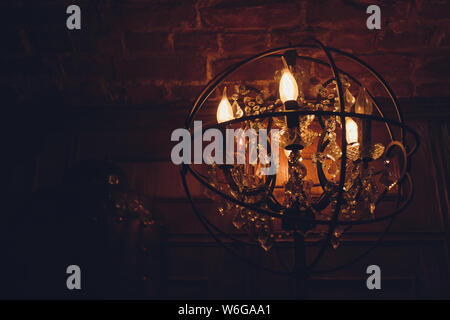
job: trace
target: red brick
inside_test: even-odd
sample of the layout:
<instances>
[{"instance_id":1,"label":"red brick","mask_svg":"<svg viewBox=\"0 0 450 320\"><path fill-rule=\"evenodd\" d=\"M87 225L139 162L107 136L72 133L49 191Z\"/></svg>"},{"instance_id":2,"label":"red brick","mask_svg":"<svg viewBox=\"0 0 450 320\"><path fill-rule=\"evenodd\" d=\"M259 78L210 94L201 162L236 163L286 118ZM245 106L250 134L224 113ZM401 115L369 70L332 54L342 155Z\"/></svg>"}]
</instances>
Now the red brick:
<instances>
[{"instance_id":1,"label":"red brick","mask_svg":"<svg viewBox=\"0 0 450 320\"><path fill-rule=\"evenodd\" d=\"M395 77L393 75L388 77L384 77L384 79L388 84L397 98L404 98L411 97L413 93L413 86L412 82L408 79ZM366 79L359 79L366 88L368 88L371 93L376 97L382 97L386 98L390 96L384 88L381 83L377 82L377 81L374 77ZM358 92L353 92L356 94Z\"/></svg>"},{"instance_id":2,"label":"red brick","mask_svg":"<svg viewBox=\"0 0 450 320\"><path fill-rule=\"evenodd\" d=\"M196 14L193 1L168 1L156 4L152 3L148 4L145 3L131 7L124 6L118 9L120 12L120 26L127 30L138 32L146 32L159 29L162 30L167 30L173 28L184 27L193 28L196 24Z\"/></svg>"},{"instance_id":3,"label":"red brick","mask_svg":"<svg viewBox=\"0 0 450 320\"><path fill-rule=\"evenodd\" d=\"M351 30L347 30L349 31L336 32L336 34L332 34L329 39L326 43L327 46L333 47L337 49L351 53L357 54L364 53L373 52L375 48L375 38L376 34L367 30L359 32L355 32Z\"/></svg>"},{"instance_id":4,"label":"red brick","mask_svg":"<svg viewBox=\"0 0 450 320\"><path fill-rule=\"evenodd\" d=\"M226 80L231 81L244 81L267 80L273 80L275 72L282 67L282 63L280 59L274 58L267 58L243 66L227 77ZM224 59L218 60L213 62L213 76L216 75L236 63L240 62L245 58L232 58L230 59Z\"/></svg>"},{"instance_id":5,"label":"red brick","mask_svg":"<svg viewBox=\"0 0 450 320\"><path fill-rule=\"evenodd\" d=\"M206 51L209 52L213 52L218 50L217 35L216 33L208 32L186 32L182 33L176 33L174 36L174 47L176 51L188 51L201 53Z\"/></svg>"},{"instance_id":6,"label":"red brick","mask_svg":"<svg viewBox=\"0 0 450 320\"><path fill-rule=\"evenodd\" d=\"M267 50L267 35L264 33L226 33L222 35L222 47L226 55L227 54L231 53L238 54L242 54L251 53L255 54Z\"/></svg>"},{"instance_id":7,"label":"red brick","mask_svg":"<svg viewBox=\"0 0 450 320\"><path fill-rule=\"evenodd\" d=\"M171 88L172 95L172 99L178 101L184 101L189 103L193 103L194 101L202 91L204 87L205 86L187 85L176 85Z\"/></svg>"},{"instance_id":8,"label":"red brick","mask_svg":"<svg viewBox=\"0 0 450 320\"><path fill-rule=\"evenodd\" d=\"M415 27L410 27L408 31L402 32L397 33L391 30L387 30L379 34L377 38L377 47L379 50L402 51L413 49L424 48L428 46L430 37L433 33L433 29L420 26Z\"/></svg>"},{"instance_id":9,"label":"red brick","mask_svg":"<svg viewBox=\"0 0 450 320\"><path fill-rule=\"evenodd\" d=\"M305 31L299 31L295 29L275 29L270 33L271 41L271 47L275 48L278 47L282 47L290 45L306 44L307 40L312 39L310 38L315 38L322 42L326 43L328 36L328 32L322 29L318 29Z\"/></svg>"},{"instance_id":10,"label":"red brick","mask_svg":"<svg viewBox=\"0 0 450 320\"><path fill-rule=\"evenodd\" d=\"M335 64L338 69L349 74L357 79L368 75L368 73L365 69L355 62L341 55L332 55ZM313 64L314 75L322 80L329 80L332 76L332 70L329 66L321 65L318 62ZM322 53L315 58L319 58L322 61L328 64L328 60L323 53Z\"/></svg>"},{"instance_id":11,"label":"red brick","mask_svg":"<svg viewBox=\"0 0 450 320\"><path fill-rule=\"evenodd\" d=\"M411 58L401 55L396 55L390 54L382 55L376 54L378 55L359 55L358 58L365 62L382 76L382 77L387 78L390 76L394 76L403 79L410 79L413 64ZM358 80L364 78L371 78L375 79L364 67L353 61L341 55L333 55L337 68L349 74ZM325 66L321 66L317 64L314 64L314 71L315 76L322 80L326 80L332 76L331 69ZM328 62L325 58L321 58L322 61Z\"/></svg>"},{"instance_id":12,"label":"red brick","mask_svg":"<svg viewBox=\"0 0 450 320\"><path fill-rule=\"evenodd\" d=\"M423 0L417 1L418 7L418 15L420 18L432 20L443 19L450 19L449 13L450 11L450 2L443 0Z\"/></svg>"},{"instance_id":13,"label":"red brick","mask_svg":"<svg viewBox=\"0 0 450 320\"><path fill-rule=\"evenodd\" d=\"M168 38L168 33L153 32L151 33L129 33L125 35L125 42L128 53L133 55L134 54L154 52L162 52L162 53L170 51L170 48Z\"/></svg>"},{"instance_id":14,"label":"red brick","mask_svg":"<svg viewBox=\"0 0 450 320\"><path fill-rule=\"evenodd\" d=\"M278 2L267 2L263 4L260 3L256 4L253 2L249 3L245 1L225 1L217 5L200 9L200 13L202 22L206 27L211 28L251 29L259 29L276 28L294 26L299 26L301 23L301 4L290 1Z\"/></svg>"},{"instance_id":15,"label":"red brick","mask_svg":"<svg viewBox=\"0 0 450 320\"><path fill-rule=\"evenodd\" d=\"M429 79L439 79L448 80L450 71L450 57L447 55L444 56L430 57L423 59L418 59L417 61L419 64L414 73L414 77L418 80Z\"/></svg>"},{"instance_id":16,"label":"red brick","mask_svg":"<svg viewBox=\"0 0 450 320\"><path fill-rule=\"evenodd\" d=\"M168 56L163 56L122 61L117 63L117 69L118 73L122 78L129 79L140 78L140 79L163 80L189 80L202 81L206 79L206 59L199 56L172 55Z\"/></svg>"},{"instance_id":17,"label":"red brick","mask_svg":"<svg viewBox=\"0 0 450 320\"><path fill-rule=\"evenodd\" d=\"M361 59L383 76L390 76L390 75L399 77L408 78L411 74L413 62L412 63L412 58L406 55L384 54L376 54L378 55L362 56L360 57Z\"/></svg>"},{"instance_id":18,"label":"red brick","mask_svg":"<svg viewBox=\"0 0 450 320\"><path fill-rule=\"evenodd\" d=\"M411 10L414 5L411 1L390 1L379 5L381 10L381 31L387 27L392 28L393 23L398 26L404 25L410 18L411 14ZM370 16L366 14L367 17Z\"/></svg>"},{"instance_id":19,"label":"red brick","mask_svg":"<svg viewBox=\"0 0 450 320\"><path fill-rule=\"evenodd\" d=\"M415 89L414 96L423 97L450 97L450 82L446 81L448 82L433 82L421 83L417 85L416 85Z\"/></svg>"},{"instance_id":20,"label":"red brick","mask_svg":"<svg viewBox=\"0 0 450 320\"><path fill-rule=\"evenodd\" d=\"M332 30L351 28L355 31L363 30L363 29L367 30L366 21L367 17L366 10L367 5L353 5L349 2L336 0L329 1L329 0L319 0L315 1L308 1L306 9L306 22L308 26L318 26L328 28Z\"/></svg>"}]
</instances>

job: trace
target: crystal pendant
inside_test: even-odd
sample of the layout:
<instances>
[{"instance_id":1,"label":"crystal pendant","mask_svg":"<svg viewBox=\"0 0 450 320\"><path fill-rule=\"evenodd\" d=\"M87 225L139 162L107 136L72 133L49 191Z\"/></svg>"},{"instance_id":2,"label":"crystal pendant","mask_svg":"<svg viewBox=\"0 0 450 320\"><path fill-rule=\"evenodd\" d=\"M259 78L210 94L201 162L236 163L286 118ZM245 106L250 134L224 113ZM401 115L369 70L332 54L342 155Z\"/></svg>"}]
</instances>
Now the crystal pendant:
<instances>
[{"instance_id":1,"label":"crystal pendant","mask_svg":"<svg viewBox=\"0 0 450 320\"><path fill-rule=\"evenodd\" d=\"M336 238L340 238L344 232L345 231L345 227L343 226L336 226L333 232L333 234Z\"/></svg>"},{"instance_id":2,"label":"crystal pendant","mask_svg":"<svg viewBox=\"0 0 450 320\"><path fill-rule=\"evenodd\" d=\"M340 242L339 238L335 237L334 234L333 234L331 238L331 242L330 240L333 249L337 249L339 246Z\"/></svg>"},{"instance_id":3,"label":"crystal pendant","mask_svg":"<svg viewBox=\"0 0 450 320\"><path fill-rule=\"evenodd\" d=\"M393 175L392 170L392 165L390 160L385 160L384 163L384 168L381 176L379 180L379 181L388 191L392 189L396 184L397 182Z\"/></svg>"},{"instance_id":4,"label":"crystal pendant","mask_svg":"<svg viewBox=\"0 0 450 320\"><path fill-rule=\"evenodd\" d=\"M300 135L297 128L285 128L280 131L280 147L284 148L289 145L294 144L302 144L302 141Z\"/></svg>"},{"instance_id":5,"label":"crystal pendant","mask_svg":"<svg viewBox=\"0 0 450 320\"><path fill-rule=\"evenodd\" d=\"M336 161L331 161L329 165L327 167L327 171L329 175L333 178L334 178L338 175L339 171L339 167Z\"/></svg>"},{"instance_id":6,"label":"crystal pendant","mask_svg":"<svg viewBox=\"0 0 450 320\"><path fill-rule=\"evenodd\" d=\"M365 148L361 153L361 158L369 158L375 160L382 156L384 152L385 148L381 143L377 143L374 145L372 145Z\"/></svg>"},{"instance_id":7,"label":"crystal pendant","mask_svg":"<svg viewBox=\"0 0 450 320\"><path fill-rule=\"evenodd\" d=\"M373 111L373 106L372 101L365 88L361 87L355 102L355 112L357 113L370 115Z\"/></svg>"},{"instance_id":8,"label":"crystal pendant","mask_svg":"<svg viewBox=\"0 0 450 320\"><path fill-rule=\"evenodd\" d=\"M371 158L375 160L382 156L384 152L385 148L381 143L377 143L372 147L371 154Z\"/></svg>"},{"instance_id":9,"label":"crystal pendant","mask_svg":"<svg viewBox=\"0 0 450 320\"><path fill-rule=\"evenodd\" d=\"M331 140L327 146L326 147L324 151L327 155L331 157L335 160L337 160L341 158L342 154L341 148L338 146L335 140Z\"/></svg>"},{"instance_id":10,"label":"crystal pendant","mask_svg":"<svg viewBox=\"0 0 450 320\"><path fill-rule=\"evenodd\" d=\"M258 228L257 228L256 232L257 234L256 238L261 247L266 251L269 251L271 248L273 244L271 239L270 236L270 231L268 226L262 226Z\"/></svg>"},{"instance_id":11,"label":"crystal pendant","mask_svg":"<svg viewBox=\"0 0 450 320\"><path fill-rule=\"evenodd\" d=\"M315 167L317 164L318 163L323 163L327 158L327 156L323 153L319 152L312 154L312 162Z\"/></svg>"},{"instance_id":12,"label":"crystal pendant","mask_svg":"<svg viewBox=\"0 0 450 320\"><path fill-rule=\"evenodd\" d=\"M247 217L243 208L239 208L236 213L232 221L233 224L235 228L240 229L247 224Z\"/></svg>"},{"instance_id":13,"label":"crystal pendant","mask_svg":"<svg viewBox=\"0 0 450 320\"><path fill-rule=\"evenodd\" d=\"M347 158L352 161L355 161L360 158L359 145L360 144L356 143L347 146Z\"/></svg>"},{"instance_id":14,"label":"crystal pendant","mask_svg":"<svg viewBox=\"0 0 450 320\"><path fill-rule=\"evenodd\" d=\"M300 130L301 144L302 146L307 147L318 137L318 133L314 131L302 127L301 132Z\"/></svg>"},{"instance_id":15,"label":"crystal pendant","mask_svg":"<svg viewBox=\"0 0 450 320\"><path fill-rule=\"evenodd\" d=\"M234 101L232 105L233 115L234 113L234 118L239 118L243 116L243 112L241 108L237 102L238 101Z\"/></svg>"},{"instance_id":16,"label":"crystal pendant","mask_svg":"<svg viewBox=\"0 0 450 320\"><path fill-rule=\"evenodd\" d=\"M352 107L355 103L356 99L355 98L350 92L347 87L345 90L344 96L345 100L345 111L349 113Z\"/></svg>"}]
</instances>

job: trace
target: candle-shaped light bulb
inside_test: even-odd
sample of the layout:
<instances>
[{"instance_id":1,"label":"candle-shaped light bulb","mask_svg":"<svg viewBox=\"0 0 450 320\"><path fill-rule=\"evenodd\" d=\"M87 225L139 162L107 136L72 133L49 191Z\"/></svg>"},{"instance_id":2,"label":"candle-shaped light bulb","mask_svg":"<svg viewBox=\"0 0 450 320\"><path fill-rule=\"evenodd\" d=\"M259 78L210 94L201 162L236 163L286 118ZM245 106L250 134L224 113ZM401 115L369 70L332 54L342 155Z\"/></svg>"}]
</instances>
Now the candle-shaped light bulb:
<instances>
[{"instance_id":1,"label":"candle-shaped light bulb","mask_svg":"<svg viewBox=\"0 0 450 320\"><path fill-rule=\"evenodd\" d=\"M217 109L217 119L218 123L220 123L228 121L233 119L234 118L233 114L233 110L231 105L227 97L226 92L226 86L224 89L222 98Z\"/></svg>"},{"instance_id":2,"label":"candle-shaped light bulb","mask_svg":"<svg viewBox=\"0 0 450 320\"><path fill-rule=\"evenodd\" d=\"M284 69L279 85L279 92L281 101L284 103L287 101L293 101L297 100L298 96L298 86L295 79L292 74L288 69Z\"/></svg>"},{"instance_id":3,"label":"candle-shaped light bulb","mask_svg":"<svg viewBox=\"0 0 450 320\"><path fill-rule=\"evenodd\" d=\"M346 139L348 144L353 144L358 142L358 128L357 124L354 120L350 118L346 118Z\"/></svg>"}]
</instances>

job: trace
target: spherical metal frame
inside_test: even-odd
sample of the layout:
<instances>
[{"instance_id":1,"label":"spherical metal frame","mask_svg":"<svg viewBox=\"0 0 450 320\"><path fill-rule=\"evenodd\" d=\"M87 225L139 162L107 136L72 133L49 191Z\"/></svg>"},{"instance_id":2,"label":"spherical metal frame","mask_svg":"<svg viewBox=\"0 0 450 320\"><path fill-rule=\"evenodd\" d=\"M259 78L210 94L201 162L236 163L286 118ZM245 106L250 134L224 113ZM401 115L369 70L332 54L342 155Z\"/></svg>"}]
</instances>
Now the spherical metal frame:
<instances>
[{"instance_id":1,"label":"spherical metal frame","mask_svg":"<svg viewBox=\"0 0 450 320\"><path fill-rule=\"evenodd\" d=\"M409 172L409 159L419 147L419 138L417 133L404 123L403 116L396 97L384 79L370 66L358 58L348 53L330 47L326 47L316 39L306 40L306 44L301 44L273 49L251 57L231 66L220 73L208 83L196 100L185 122L185 128L189 130L195 116L211 94L221 83L228 76L243 66L267 57L278 57L287 51L299 49L321 49L327 58L328 63L319 59L297 54L297 58L310 61L330 67L337 86L337 95L340 105L340 111L289 110L276 112L267 112L256 115L245 116L218 124L209 125L204 129L217 128L223 129L228 125L251 120L291 115L339 116L342 124L341 149L342 150L340 176L337 197L337 202L331 220L315 220L294 216L288 217L303 223L313 223L329 226L326 238L312 262L306 269L307 274L332 272L343 268L362 259L376 248L390 229L396 216L410 204L414 193L414 184ZM399 147L403 157L403 171L398 180L398 195L397 208L392 212L383 216L369 220L343 221L338 219L341 205L346 166L342 164L347 162L347 147L345 121L345 117L349 117L372 120L385 123L391 142L385 149L385 155L392 147ZM345 112L342 85L340 74L343 74L360 86L360 82L352 76L344 71L337 68L331 53L341 55L363 67L372 74L387 92L392 102L397 119L395 120L385 118L381 108L371 93L367 91L379 116ZM333 232L338 225L347 226L369 224L390 219L385 229L380 236L370 248L352 260L334 268L317 270L315 268L324 254L331 239ZM255 267L272 273L290 276L295 276L291 270L286 271L276 270L260 265L241 255L222 241L213 231L235 242L248 246L257 246L257 244L243 241L232 236L223 231L210 222L198 209L190 193L186 178L188 172L206 188L223 198L233 203L264 215L277 218L286 218L286 214L282 214L243 202L224 193L209 184L206 178L187 164L183 164L181 168L181 175L184 188L195 214L203 226L214 239L229 252ZM414 138L414 146L406 150L404 146L406 131ZM396 140L391 129L391 125L400 127L400 141ZM407 182L408 189L405 197L404 182ZM277 174L271 182L274 186ZM317 165L320 176L321 165ZM401 196L407 199L400 202ZM321 144L319 141L318 148Z\"/></svg>"}]
</instances>

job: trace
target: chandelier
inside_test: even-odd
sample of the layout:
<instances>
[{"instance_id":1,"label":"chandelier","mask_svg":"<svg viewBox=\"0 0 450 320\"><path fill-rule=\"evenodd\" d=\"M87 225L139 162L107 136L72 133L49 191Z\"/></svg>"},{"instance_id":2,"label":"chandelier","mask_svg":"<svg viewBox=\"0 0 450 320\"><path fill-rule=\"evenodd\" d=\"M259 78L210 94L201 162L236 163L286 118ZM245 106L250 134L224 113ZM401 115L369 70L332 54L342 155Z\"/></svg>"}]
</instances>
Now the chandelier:
<instances>
[{"instance_id":1,"label":"chandelier","mask_svg":"<svg viewBox=\"0 0 450 320\"><path fill-rule=\"evenodd\" d=\"M193 132L193 123L199 116L201 108L213 110L217 119L206 125L206 129L216 128L224 133L228 128L241 129L241 135L235 135L232 144L250 146L250 140L244 134L253 128L258 136L261 129L267 130L267 134L259 138L256 151L265 153L270 159L269 163L255 163L248 160L252 151L246 148L246 161L223 163L215 161L200 166L183 163L181 174L186 193L199 220L212 236L229 251L256 267L275 273L292 276L297 279L297 290L301 291L309 274L337 270L364 257L380 242L397 215L407 207L413 196L413 181L409 172L410 157L418 147L418 135L405 124L395 95L380 75L371 67L353 55L324 45L315 39L302 44L270 50L237 63L220 73L210 81L196 100L186 122L185 128ZM328 247L336 249L343 235L353 227L387 221L386 228L374 246L354 259L331 269L316 268ZM295 262L292 268L274 269L258 264L239 254L230 243L237 242L247 246L259 246L269 252L278 242L291 240L295 243ZM186 179L189 174L205 187L205 192L216 204L218 214L229 220L239 232L230 234L213 223L197 206ZM231 76L240 69L269 58L274 66L272 84L263 88L248 84L244 79L236 80ZM389 98L379 102L363 82L339 67L337 60L355 64L370 74L383 89ZM318 252L308 264L305 255L305 242L320 244ZM208 102L215 90L223 92L219 105ZM276 172L263 175L263 169L275 164ZM236 160L237 152L230 155L227 148L226 156ZM261 144L261 138L267 140L268 144ZM320 68L327 70L318 75ZM241 238L235 234L248 234ZM279 147L275 155L274 145Z\"/></svg>"}]
</instances>

